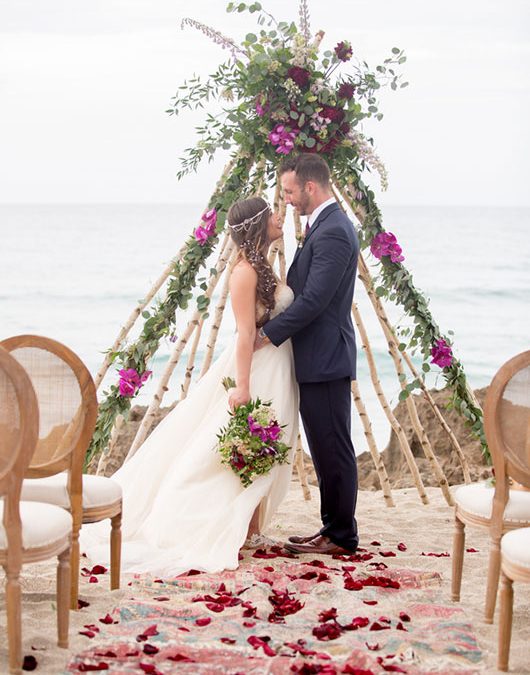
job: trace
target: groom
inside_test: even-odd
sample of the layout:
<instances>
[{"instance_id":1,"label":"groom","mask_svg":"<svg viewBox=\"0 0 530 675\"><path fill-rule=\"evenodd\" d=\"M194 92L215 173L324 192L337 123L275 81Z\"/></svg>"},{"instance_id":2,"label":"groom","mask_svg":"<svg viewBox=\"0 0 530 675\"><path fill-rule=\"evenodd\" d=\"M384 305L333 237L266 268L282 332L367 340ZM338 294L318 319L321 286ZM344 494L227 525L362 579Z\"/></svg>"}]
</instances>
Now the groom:
<instances>
[{"instance_id":1,"label":"groom","mask_svg":"<svg viewBox=\"0 0 530 675\"><path fill-rule=\"evenodd\" d=\"M358 545L357 523L354 516L357 496L357 466L350 433L351 421L351 380L356 378L356 346L351 311L359 248L354 226L332 196L329 169L325 161L316 154L303 154L285 160L280 169L282 189L286 203L292 205L301 216L308 216L305 240L297 250L286 279L296 298L287 310L265 324L259 332L259 337L277 346L292 337L296 375L300 389L300 412L320 488L322 528L312 536L291 536L285 548L296 553L333 554L354 552Z\"/></svg>"}]
</instances>

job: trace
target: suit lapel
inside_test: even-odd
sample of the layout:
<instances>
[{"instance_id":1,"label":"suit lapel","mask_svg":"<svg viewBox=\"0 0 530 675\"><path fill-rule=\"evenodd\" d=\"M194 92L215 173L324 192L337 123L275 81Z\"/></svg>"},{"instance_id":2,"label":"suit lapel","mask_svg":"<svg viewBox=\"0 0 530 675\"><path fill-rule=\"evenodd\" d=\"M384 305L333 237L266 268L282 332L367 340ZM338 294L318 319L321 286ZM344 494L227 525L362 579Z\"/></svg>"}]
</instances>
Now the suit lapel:
<instances>
[{"instance_id":1,"label":"suit lapel","mask_svg":"<svg viewBox=\"0 0 530 675\"><path fill-rule=\"evenodd\" d=\"M339 209L338 203L328 205L320 214L315 222L310 228L303 242L302 246L298 246L295 253L291 266L293 267L303 248L308 240L314 233L320 224L325 221L328 216L335 211Z\"/></svg>"}]
</instances>

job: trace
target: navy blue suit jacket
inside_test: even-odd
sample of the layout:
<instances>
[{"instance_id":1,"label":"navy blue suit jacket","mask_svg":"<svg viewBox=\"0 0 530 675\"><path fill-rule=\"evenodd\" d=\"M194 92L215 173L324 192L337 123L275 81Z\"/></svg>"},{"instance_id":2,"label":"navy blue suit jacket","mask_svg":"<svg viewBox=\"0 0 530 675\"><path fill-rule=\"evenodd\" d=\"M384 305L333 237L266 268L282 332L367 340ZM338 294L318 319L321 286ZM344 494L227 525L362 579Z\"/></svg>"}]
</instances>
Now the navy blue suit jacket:
<instances>
[{"instance_id":1,"label":"navy blue suit jacket","mask_svg":"<svg viewBox=\"0 0 530 675\"><path fill-rule=\"evenodd\" d=\"M356 344L351 312L359 248L357 236L352 223L338 204L331 204L321 212L307 234L303 246L297 250L287 276L287 282L294 292L295 299L287 310L265 324L263 330L274 345L278 346L288 338L292 338L296 375L299 383L332 381L344 377L356 378Z\"/></svg>"}]
</instances>

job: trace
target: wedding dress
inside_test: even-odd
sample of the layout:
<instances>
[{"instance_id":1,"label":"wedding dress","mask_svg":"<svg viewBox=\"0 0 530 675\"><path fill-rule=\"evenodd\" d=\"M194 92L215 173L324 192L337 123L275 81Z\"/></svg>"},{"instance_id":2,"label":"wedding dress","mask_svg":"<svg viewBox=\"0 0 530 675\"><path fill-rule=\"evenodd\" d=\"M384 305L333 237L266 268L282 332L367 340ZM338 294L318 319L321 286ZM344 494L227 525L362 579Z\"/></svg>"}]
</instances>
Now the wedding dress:
<instances>
[{"instance_id":1,"label":"wedding dress","mask_svg":"<svg viewBox=\"0 0 530 675\"><path fill-rule=\"evenodd\" d=\"M112 477L122 486L124 503L123 516L122 572L148 572L158 575L175 575L192 568L210 572L238 568L238 551L245 541L249 524L255 509L259 506L260 532L266 527L289 487L298 432L298 388L295 378L291 343L289 339L279 347L269 344L254 353L251 366L250 387L251 397L271 402L279 423L285 426L282 440L291 447L288 464L277 465L267 474L259 477L246 489L230 468L222 464L216 450L217 432L229 422L228 397L221 380L227 376L235 377L235 342L223 352L189 394L159 425L137 451ZM107 564L109 559L108 521L83 526L81 533L81 548L94 563ZM272 317L285 310L293 300L292 290L287 285L278 285Z\"/></svg>"}]
</instances>

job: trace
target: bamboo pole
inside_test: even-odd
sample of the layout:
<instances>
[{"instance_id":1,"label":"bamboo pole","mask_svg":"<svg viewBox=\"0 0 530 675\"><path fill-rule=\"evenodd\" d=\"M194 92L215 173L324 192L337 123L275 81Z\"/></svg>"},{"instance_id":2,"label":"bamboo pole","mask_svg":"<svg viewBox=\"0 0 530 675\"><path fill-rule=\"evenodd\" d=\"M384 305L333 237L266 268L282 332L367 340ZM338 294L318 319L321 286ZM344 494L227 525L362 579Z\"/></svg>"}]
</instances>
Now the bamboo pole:
<instances>
[{"instance_id":1,"label":"bamboo pole","mask_svg":"<svg viewBox=\"0 0 530 675\"><path fill-rule=\"evenodd\" d=\"M187 397L188 392L191 381L197 351L204 324L204 314L199 321L195 334L194 340L189 354L184 377L184 380L181 386L181 394L179 400L179 402L183 400Z\"/></svg>"},{"instance_id":2,"label":"bamboo pole","mask_svg":"<svg viewBox=\"0 0 530 675\"><path fill-rule=\"evenodd\" d=\"M305 468L302 443L300 433L297 439L297 446L295 452L295 465L297 472L298 478L302 488L304 499L306 501L311 501L311 495L308 483L306 470Z\"/></svg>"},{"instance_id":3,"label":"bamboo pole","mask_svg":"<svg viewBox=\"0 0 530 675\"><path fill-rule=\"evenodd\" d=\"M434 400L425 383L421 378L410 357L405 351L401 353L414 378L420 382L420 386L426 399L431 407L437 419L444 430L447 434L453 447L459 458L462 467L465 484L469 484L471 480L469 465L467 460L456 437L443 416L438 406Z\"/></svg>"},{"instance_id":4,"label":"bamboo pole","mask_svg":"<svg viewBox=\"0 0 530 675\"><path fill-rule=\"evenodd\" d=\"M402 391L406 391L406 375L403 369L402 361L390 323L380 300L376 295L373 288L373 283L367 266L361 253L359 259L359 277L363 282L377 317L382 327L389 346L389 352L394 363ZM429 461L432 469L447 502L451 507L455 504L449 489L448 481L439 464L426 433L419 418L414 399L410 395L404 400L414 429L425 455ZM361 210L346 199L353 211L364 219ZM345 192L349 195L347 187Z\"/></svg>"},{"instance_id":5,"label":"bamboo pole","mask_svg":"<svg viewBox=\"0 0 530 675\"><path fill-rule=\"evenodd\" d=\"M385 414L397 437L402 452L407 463L420 497L424 505L429 503L422 478L416 463L406 435L401 425L395 416L382 389L378 375L375 361L366 330L356 304L354 303L352 309L353 315L361 338L362 346L366 355L372 383L378 399Z\"/></svg>"},{"instance_id":6,"label":"bamboo pole","mask_svg":"<svg viewBox=\"0 0 530 675\"><path fill-rule=\"evenodd\" d=\"M237 251L234 251L225 274L225 278L221 294L218 303L216 307L213 321L207 341L206 350L206 354L202 366L199 379L208 371L212 361L219 331L224 314L229 291L230 272L237 257Z\"/></svg>"},{"instance_id":7,"label":"bamboo pole","mask_svg":"<svg viewBox=\"0 0 530 675\"><path fill-rule=\"evenodd\" d=\"M157 411L168 388L169 380L191 335L198 326L202 315L201 311L197 310L189 321L183 334L177 343L164 372L161 377L157 390L148 408L129 451L127 458L132 457L138 448L144 441L152 425ZM215 269L216 273L211 275L209 285L205 293L206 297L210 298L217 284L220 277L226 266L227 262L235 246L231 240L226 247L223 256L220 257Z\"/></svg>"},{"instance_id":8,"label":"bamboo pole","mask_svg":"<svg viewBox=\"0 0 530 675\"><path fill-rule=\"evenodd\" d=\"M387 472L373 435L371 423L361 396L357 381L352 379L351 386L352 396L360 418L369 449L378 477L383 494L387 507L394 507L395 505L392 497L390 484Z\"/></svg>"}]
</instances>

